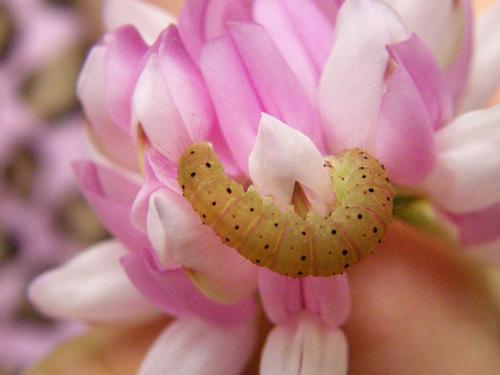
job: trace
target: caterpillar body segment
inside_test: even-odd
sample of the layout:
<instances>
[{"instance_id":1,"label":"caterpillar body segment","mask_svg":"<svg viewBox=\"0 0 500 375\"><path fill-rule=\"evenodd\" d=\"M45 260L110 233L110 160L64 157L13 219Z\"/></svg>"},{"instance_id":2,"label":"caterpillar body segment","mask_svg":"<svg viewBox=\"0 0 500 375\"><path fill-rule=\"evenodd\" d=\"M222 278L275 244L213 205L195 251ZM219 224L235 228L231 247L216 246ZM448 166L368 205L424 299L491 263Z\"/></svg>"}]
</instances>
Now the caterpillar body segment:
<instances>
[{"instance_id":1,"label":"caterpillar body segment","mask_svg":"<svg viewBox=\"0 0 500 375\"><path fill-rule=\"evenodd\" d=\"M251 187L246 192L241 185L227 177L210 144L198 143L187 149L179 160L178 181L186 198L200 217L203 223L211 227L224 243L235 249L243 256L258 265L266 267L276 272L293 277L314 276L329 276L344 272L347 268L372 252L383 236L387 225L392 220L392 209L393 189L383 168L377 160L359 149L347 150L337 159L330 157L325 158L325 166L329 169L336 198L336 206L330 215L324 217L310 211L304 219L290 209L283 213L271 199L263 197Z\"/></svg>"}]
</instances>

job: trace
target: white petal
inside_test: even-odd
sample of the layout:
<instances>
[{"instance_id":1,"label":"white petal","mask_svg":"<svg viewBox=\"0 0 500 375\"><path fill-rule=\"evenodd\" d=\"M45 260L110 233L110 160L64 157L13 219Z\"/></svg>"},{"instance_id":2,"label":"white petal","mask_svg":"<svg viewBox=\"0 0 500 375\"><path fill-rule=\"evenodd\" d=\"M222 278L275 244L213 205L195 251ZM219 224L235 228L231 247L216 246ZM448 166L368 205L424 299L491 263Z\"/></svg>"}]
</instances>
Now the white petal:
<instances>
[{"instance_id":1,"label":"white petal","mask_svg":"<svg viewBox=\"0 0 500 375\"><path fill-rule=\"evenodd\" d=\"M461 112L480 108L485 105L492 96L495 90L499 87L500 78L500 3L499 2L480 15L476 24L475 37L475 47L472 65L471 73L461 106Z\"/></svg>"},{"instance_id":2,"label":"white petal","mask_svg":"<svg viewBox=\"0 0 500 375\"><path fill-rule=\"evenodd\" d=\"M93 123L100 124L112 123L112 121L103 107L104 103L103 96L105 81L105 75L106 47L98 45L91 49L83 66L77 84L77 93L80 100L84 105L86 114Z\"/></svg>"},{"instance_id":3,"label":"white petal","mask_svg":"<svg viewBox=\"0 0 500 375\"><path fill-rule=\"evenodd\" d=\"M260 369L260 375L347 375L347 341L342 331L336 328L324 325L317 320L307 315L302 315L291 321L278 325L273 329L268 337L263 352Z\"/></svg>"},{"instance_id":4,"label":"white petal","mask_svg":"<svg viewBox=\"0 0 500 375\"><path fill-rule=\"evenodd\" d=\"M469 112L457 118L450 124L436 133L436 146L438 154L436 166L423 184L429 194L440 205L453 212L458 213L477 210L491 206L500 200L500 105L487 110Z\"/></svg>"},{"instance_id":5,"label":"white petal","mask_svg":"<svg viewBox=\"0 0 500 375\"><path fill-rule=\"evenodd\" d=\"M29 295L31 302L44 313L53 317L96 322L135 321L149 319L159 313L133 286L127 277L119 262L119 258L127 254L126 249L117 241L107 241L98 244L84 251L67 263L53 270L44 273L36 278L30 286Z\"/></svg>"},{"instance_id":6,"label":"white petal","mask_svg":"<svg viewBox=\"0 0 500 375\"><path fill-rule=\"evenodd\" d=\"M262 114L260 125L253 151L249 158L249 170L252 181L262 194L273 197L280 206L286 206L290 203L296 181L308 188L311 201L314 205L313 209L324 212L326 202L332 199L330 176L323 166L324 162L323 157L312 141L307 136L269 115Z\"/></svg>"},{"instance_id":7,"label":"white petal","mask_svg":"<svg viewBox=\"0 0 500 375\"><path fill-rule=\"evenodd\" d=\"M237 326L215 326L191 317L183 317L178 319L167 328L159 337L153 345L142 364L138 375L154 375L165 374L188 375L236 375L240 374L251 354L255 345L257 331L253 322L246 322Z\"/></svg>"},{"instance_id":8,"label":"white petal","mask_svg":"<svg viewBox=\"0 0 500 375\"><path fill-rule=\"evenodd\" d=\"M449 27L453 10L453 0L441 0L437 1L433 0L383 0L396 10L401 17L407 29L411 33L416 33L432 50L436 56L440 56L445 48L442 37L450 35Z\"/></svg>"},{"instance_id":9,"label":"white petal","mask_svg":"<svg viewBox=\"0 0 500 375\"><path fill-rule=\"evenodd\" d=\"M141 124L153 147L172 160L177 160L188 145L192 143L178 109L177 108L160 69L160 56L155 53L150 56L138 80L133 99L133 110L134 124Z\"/></svg>"},{"instance_id":10,"label":"white petal","mask_svg":"<svg viewBox=\"0 0 500 375\"><path fill-rule=\"evenodd\" d=\"M233 249L223 244L210 227L202 224L200 219L186 200L178 193L164 189L156 192L151 196L149 206L147 224L148 237L152 240L153 246L163 267L169 267L169 259L173 259L175 263L185 267L194 284L208 297L222 303L235 303L249 297L256 290L256 283L257 267L241 256Z\"/></svg>"},{"instance_id":11,"label":"white petal","mask_svg":"<svg viewBox=\"0 0 500 375\"><path fill-rule=\"evenodd\" d=\"M175 17L158 7L140 0L106 0L104 4L104 22L107 30L110 31L124 25L130 24L137 28L147 43L152 44L161 31L170 24L176 22Z\"/></svg>"},{"instance_id":12,"label":"white petal","mask_svg":"<svg viewBox=\"0 0 500 375\"><path fill-rule=\"evenodd\" d=\"M352 0L344 3L339 12L336 25L334 46L322 73L319 90L319 109L325 124L325 135L332 150L339 152L344 148L359 147L374 152L374 137L389 55L385 46L407 38L407 34L400 19L393 9L380 1L364 0Z\"/></svg>"}]
</instances>

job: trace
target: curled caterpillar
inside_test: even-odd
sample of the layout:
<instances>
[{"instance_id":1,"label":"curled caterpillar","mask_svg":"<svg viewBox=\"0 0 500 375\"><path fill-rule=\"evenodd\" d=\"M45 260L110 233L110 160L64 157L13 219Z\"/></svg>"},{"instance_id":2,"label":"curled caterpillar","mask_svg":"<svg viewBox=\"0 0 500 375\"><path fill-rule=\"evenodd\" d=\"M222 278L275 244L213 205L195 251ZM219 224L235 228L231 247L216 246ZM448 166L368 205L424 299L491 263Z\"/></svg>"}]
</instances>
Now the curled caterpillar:
<instances>
[{"instance_id":1,"label":"curled caterpillar","mask_svg":"<svg viewBox=\"0 0 500 375\"><path fill-rule=\"evenodd\" d=\"M393 189L382 165L374 158L359 149L345 151L338 159L325 157L325 167L329 169L336 198L337 205L329 216L323 217L311 211L303 219L291 209L284 213L269 198L264 198L254 189L243 190L242 185L228 178L209 143L198 143L187 149L179 160L178 181L186 198L200 217L203 223L211 227L224 243L235 249L244 257L256 264L290 277L319 276L330 276L340 273L373 251L381 239L392 217Z\"/></svg>"}]
</instances>

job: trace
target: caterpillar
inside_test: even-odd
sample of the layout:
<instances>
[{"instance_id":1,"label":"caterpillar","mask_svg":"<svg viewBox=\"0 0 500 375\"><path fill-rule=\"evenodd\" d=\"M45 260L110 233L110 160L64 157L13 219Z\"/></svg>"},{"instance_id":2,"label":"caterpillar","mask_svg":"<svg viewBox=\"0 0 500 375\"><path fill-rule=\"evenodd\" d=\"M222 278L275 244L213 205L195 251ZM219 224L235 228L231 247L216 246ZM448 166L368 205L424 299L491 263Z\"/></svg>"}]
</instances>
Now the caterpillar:
<instances>
[{"instance_id":1,"label":"caterpillar","mask_svg":"<svg viewBox=\"0 0 500 375\"><path fill-rule=\"evenodd\" d=\"M228 177L209 143L197 143L188 148L179 159L177 178L184 195L205 224L212 228L223 242L257 265L291 277L320 276L330 276L344 272L347 268L372 252L381 239L392 217L393 189L383 167L376 159L359 149L346 150L338 159L330 156L326 157L324 167L328 168L336 198L336 206L328 216L324 217L314 212L309 212L302 218L291 208L283 213L269 197L262 197L252 186L245 191L243 186Z\"/></svg>"}]
</instances>

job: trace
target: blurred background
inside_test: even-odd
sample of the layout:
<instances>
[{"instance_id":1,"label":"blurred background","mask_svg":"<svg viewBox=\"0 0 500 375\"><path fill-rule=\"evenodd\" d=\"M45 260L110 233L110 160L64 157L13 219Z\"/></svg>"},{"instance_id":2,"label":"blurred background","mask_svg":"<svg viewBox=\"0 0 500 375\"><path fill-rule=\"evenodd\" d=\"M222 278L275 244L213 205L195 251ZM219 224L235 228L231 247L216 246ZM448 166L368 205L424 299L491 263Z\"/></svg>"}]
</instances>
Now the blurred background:
<instances>
[{"instance_id":1,"label":"blurred background","mask_svg":"<svg viewBox=\"0 0 500 375\"><path fill-rule=\"evenodd\" d=\"M101 33L99 18L99 3L95 1L33 0L0 0L0 374L12 374L46 354L56 344L84 329L64 321L56 323L37 314L26 300L26 286L35 275L64 261L88 245L106 237L106 233L84 202L74 182L70 162L75 159L85 157L85 147L81 113L75 94L75 84L81 65L89 47Z\"/></svg>"},{"instance_id":2,"label":"blurred background","mask_svg":"<svg viewBox=\"0 0 500 375\"><path fill-rule=\"evenodd\" d=\"M85 158L86 149L82 115L75 93L75 85L81 65L89 48L102 34L100 18L101 0L0 0L0 375L13 374L37 361L62 341L83 331L85 327L67 322L54 322L35 312L26 300L26 286L35 275L62 262L91 244L105 238L107 234L84 202L74 182L70 164L73 159ZM151 0L151 2L164 7L177 15L182 0ZM476 13L496 0L475 0Z\"/></svg>"}]
</instances>

